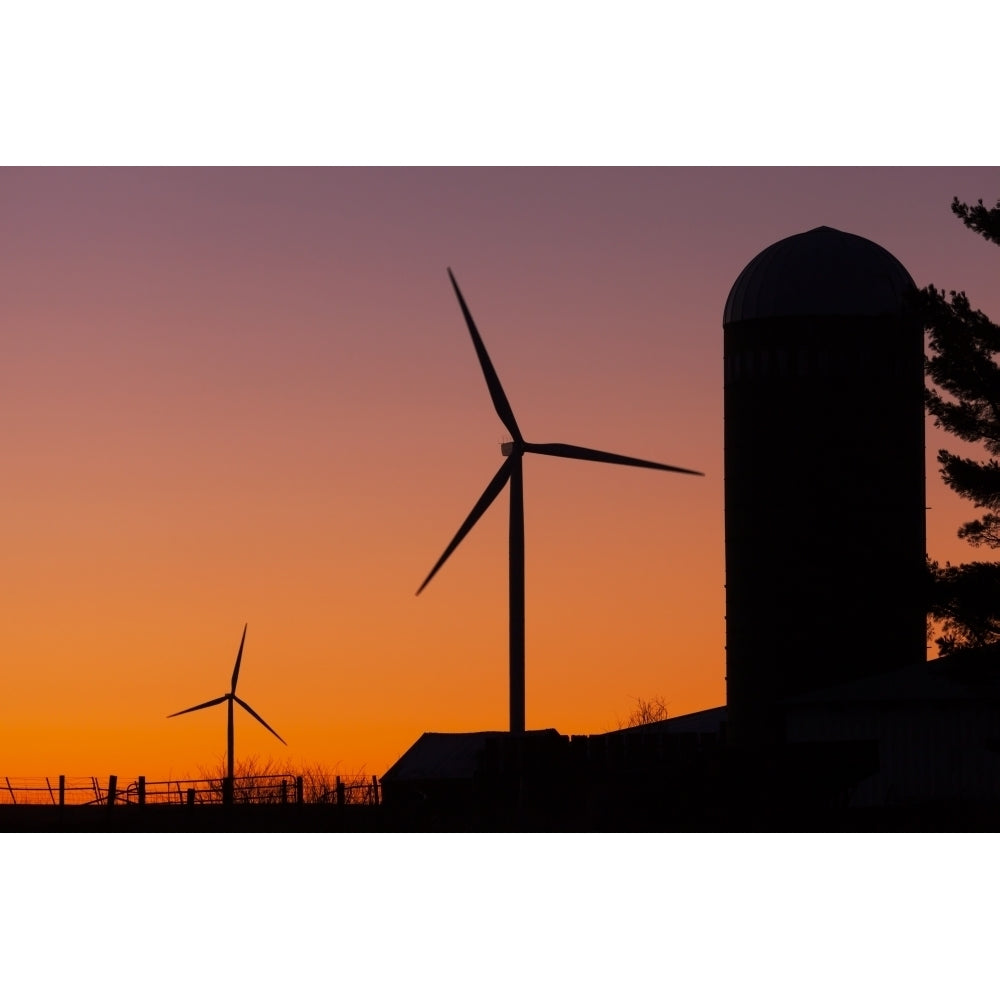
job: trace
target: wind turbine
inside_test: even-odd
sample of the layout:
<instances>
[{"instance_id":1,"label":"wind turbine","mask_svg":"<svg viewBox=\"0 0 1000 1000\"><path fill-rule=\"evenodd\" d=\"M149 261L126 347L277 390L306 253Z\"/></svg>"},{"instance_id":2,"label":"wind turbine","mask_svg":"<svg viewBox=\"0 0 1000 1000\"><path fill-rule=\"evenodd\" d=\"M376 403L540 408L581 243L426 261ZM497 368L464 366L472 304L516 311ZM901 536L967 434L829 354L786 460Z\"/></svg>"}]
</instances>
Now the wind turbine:
<instances>
[{"instance_id":1,"label":"wind turbine","mask_svg":"<svg viewBox=\"0 0 1000 1000\"><path fill-rule=\"evenodd\" d=\"M505 460L444 552L417 591L418 596L506 485L510 481L509 574L510 732L523 735L525 729L525 609L524 586L524 520L522 458L525 453L530 453L640 467L696 475L705 475L697 471L573 445L554 443L542 444L527 442L521 433L508 400L453 273L449 267L448 274L464 317L497 414L513 439L500 446Z\"/></svg>"},{"instance_id":2,"label":"wind turbine","mask_svg":"<svg viewBox=\"0 0 1000 1000\"><path fill-rule=\"evenodd\" d=\"M234 703L237 703L256 719L286 746L286 741L257 713L244 701L236 695L236 690L245 640L247 625L245 624L238 651L232 676L230 692L219 697L167 716L169 718L196 711L225 702L228 703L227 754L227 777L224 787L224 802L231 803L234 785Z\"/></svg>"}]
</instances>

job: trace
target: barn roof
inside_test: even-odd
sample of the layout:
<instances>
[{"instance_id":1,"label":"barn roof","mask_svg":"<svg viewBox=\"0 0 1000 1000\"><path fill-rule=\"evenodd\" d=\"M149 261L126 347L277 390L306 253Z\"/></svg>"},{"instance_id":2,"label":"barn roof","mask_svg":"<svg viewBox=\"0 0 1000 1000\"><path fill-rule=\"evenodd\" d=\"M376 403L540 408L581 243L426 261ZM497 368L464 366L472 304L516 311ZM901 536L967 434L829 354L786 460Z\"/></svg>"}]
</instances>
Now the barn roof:
<instances>
[{"instance_id":1,"label":"barn roof","mask_svg":"<svg viewBox=\"0 0 1000 1000\"><path fill-rule=\"evenodd\" d=\"M389 769L382 777L381 781L465 780L473 778L489 739L509 737L511 733L504 731L482 731L465 733L424 733ZM530 737L538 733L558 735L555 729L530 731L526 736Z\"/></svg>"},{"instance_id":2,"label":"barn roof","mask_svg":"<svg viewBox=\"0 0 1000 1000\"><path fill-rule=\"evenodd\" d=\"M941 702L976 701L1000 698L1000 650L983 649L955 654L846 682L786 699L786 704L799 706L811 704L935 701Z\"/></svg>"},{"instance_id":3,"label":"barn roof","mask_svg":"<svg viewBox=\"0 0 1000 1000\"><path fill-rule=\"evenodd\" d=\"M620 729L612 732L687 733L711 733L718 734L727 716L727 705L716 707L673 717L658 721Z\"/></svg>"}]
</instances>

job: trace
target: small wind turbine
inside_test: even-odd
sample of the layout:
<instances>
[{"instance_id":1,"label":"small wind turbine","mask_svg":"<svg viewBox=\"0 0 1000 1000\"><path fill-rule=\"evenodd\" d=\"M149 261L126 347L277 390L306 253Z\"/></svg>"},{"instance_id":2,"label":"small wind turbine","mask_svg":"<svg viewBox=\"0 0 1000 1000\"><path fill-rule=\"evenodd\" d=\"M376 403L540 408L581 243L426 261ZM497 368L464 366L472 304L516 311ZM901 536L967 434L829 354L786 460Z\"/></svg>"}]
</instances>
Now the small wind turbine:
<instances>
[{"instance_id":1,"label":"small wind turbine","mask_svg":"<svg viewBox=\"0 0 1000 1000\"><path fill-rule=\"evenodd\" d=\"M245 640L247 625L245 624L233 671L230 692L219 697L167 716L169 718L196 711L225 702L228 703L227 754L227 778L224 788L224 801L228 803L232 801L234 782L234 703L237 703L256 719L286 746L286 741L257 713L244 701L236 695L236 690Z\"/></svg>"},{"instance_id":2,"label":"small wind turbine","mask_svg":"<svg viewBox=\"0 0 1000 1000\"><path fill-rule=\"evenodd\" d=\"M520 431L507 398L455 278L449 267L448 273L468 328L496 411L513 440L501 444L501 452L506 458L453 539L417 591L418 596L510 480L509 578L510 732L520 734L525 732L525 691L524 670L525 648L524 559L524 525L522 455L530 453L640 467L703 476L697 471L572 445L555 443L539 444L526 442Z\"/></svg>"}]
</instances>

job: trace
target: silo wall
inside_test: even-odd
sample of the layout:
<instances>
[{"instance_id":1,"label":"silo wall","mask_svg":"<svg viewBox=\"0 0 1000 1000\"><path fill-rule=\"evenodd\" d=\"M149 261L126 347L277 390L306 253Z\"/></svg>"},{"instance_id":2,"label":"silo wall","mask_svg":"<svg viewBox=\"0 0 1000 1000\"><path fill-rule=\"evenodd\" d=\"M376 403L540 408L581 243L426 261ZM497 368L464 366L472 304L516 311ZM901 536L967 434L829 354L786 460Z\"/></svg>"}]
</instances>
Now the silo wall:
<instances>
[{"instance_id":1,"label":"silo wall","mask_svg":"<svg viewBox=\"0 0 1000 1000\"><path fill-rule=\"evenodd\" d=\"M757 318L724 324L725 492L727 694L730 740L743 745L770 743L783 739L781 700L785 697L926 659L924 578L925 542L925 492L922 330L919 321L902 314L882 317L844 316Z\"/></svg>"}]
</instances>

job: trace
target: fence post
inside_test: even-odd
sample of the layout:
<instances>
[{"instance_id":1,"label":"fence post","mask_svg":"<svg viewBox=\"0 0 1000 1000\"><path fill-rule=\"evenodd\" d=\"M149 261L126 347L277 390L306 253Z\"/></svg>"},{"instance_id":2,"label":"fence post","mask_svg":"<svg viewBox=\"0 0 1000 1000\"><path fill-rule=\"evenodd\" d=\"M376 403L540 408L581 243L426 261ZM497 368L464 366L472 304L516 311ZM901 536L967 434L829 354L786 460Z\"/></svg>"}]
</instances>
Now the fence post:
<instances>
[{"instance_id":1,"label":"fence post","mask_svg":"<svg viewBox=\"0 0 1000 1000\"><path fill-rule=\"evenodd\" d=\"M281 786L281 802L283 805L287 804L288 798L287 799L288 786L287 779L282 777Z\"/></svg>"},{"instance_id":2,"label":"fence post","mask_svg":"<svg viewBox=\"0 0 1000 1000\"><path fill-rule=\"evenodd\" d=\"M50 797L53 803L55 803L55 799L51 785L47 775L45 779L46 780L46 784L49 791Z\"/></svg>"},{"instance_id":3,"label":"fence post","mask_svg":"<svg viewBox=\"0 0 1000 1000\"><path fill-rule=\"evenodd\" d=\"M59 775L59 806L62 807L65 805L65 775Z\"/></svg>"},{"instance_id":4,"label":"fence post","mask_svg":"<svg viewBox=\"0 0 1000 1000\"><path fill-rule=\"evenodd\" d=\"M107 804L109 808L114 805L116 796L117 776L115 775L110 775L109 778L107 800Z\"/></svg>"},{"instance_id":5,"label":"fence post","mask_svg":"<svg viewBox=\"0 0 1000 1000\"><path fill-rule=\"evenodd\" d=\"M340 776L336 776L336 800L338 806L344 806L346 801L345 792L345 787Z\"/></svg>"},{"instance_id":6,"label":"fence post","mask_svg":"<svg viewBox=\"0 0 1000 1000\"><path fill-rule=\"evenodd\" d=\"M304 780L302 775L296 776L296 801L300 806L304 801Z\"/></svg>"},{"instance_id":7,"label":"fence post","mask_svg":"<svg viewBox=\"0 0 1000 1000\"><path fill-rule=\"evenodd\" d=\"M138 778L138 803L141 807L145 805L146 790L145 787L145 776L140 775Z\"/></svg>"},{"instance_id":8,"label":"fence post","mask_svg":"<svg viewBox=\"0 0 1000 1000\"><path fill-rule=\"evenodd\" d=\"M224 806L232 806L234 799L234 779L227 777L222 778L222 797Z\"/></svg>"},{"instance_id":9,"label":"fence post","mask_svg":"<svg viewBox=\"0 0 1000 1000\"><path fill-rule=\"evenodd\" d=\"M193 807L195 803L195 788L187 788L187 804L189 807Z\"/></svg>"},{"instance_id":10,"label":"fence post","mask_svg":"<svg viewBox=\"0 0 1000 1000\"><path fill-rule=\"evenodd\" d=\"M377 776L373 775L371 784L372 790L372 803L377 806L379 803L379 789Z\"/></svg>"}]
</instances>

